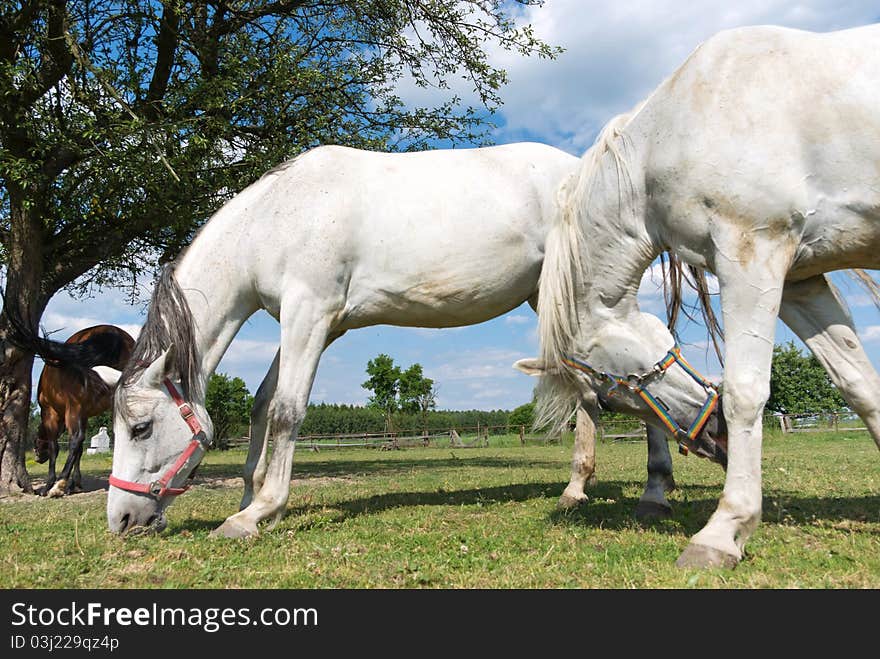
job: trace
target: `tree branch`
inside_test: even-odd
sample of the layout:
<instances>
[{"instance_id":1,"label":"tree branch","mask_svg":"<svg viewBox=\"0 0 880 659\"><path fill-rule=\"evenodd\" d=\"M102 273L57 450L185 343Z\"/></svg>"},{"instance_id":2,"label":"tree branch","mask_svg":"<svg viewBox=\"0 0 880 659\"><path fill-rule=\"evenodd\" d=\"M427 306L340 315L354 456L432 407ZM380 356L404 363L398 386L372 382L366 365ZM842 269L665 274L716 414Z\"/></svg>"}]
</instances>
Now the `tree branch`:
<instances>
[{"instance_id":1,"label":"tree branch","mask_svg":"<svg viewBox=\"0 0 880 659\"><path fill-rule=\"evenodd\" d=\"M161 113L160 102L164 98L175 59L179 38L179 29L181 18L174 1L163 3L163 12L156 41L157 45L157 54L156 61L143 110L144 116L149 119L156 119Z\"/></svg>"},{"instance_id":2,"label":"tree branch","mask_svg":"<svg viewBox=\"0 0 880 659\"><path fill-rule=\"evenodd\" d=\"M67 27L67 21L66 0L50 0L48 12L46 43L44 58L34 78L34 82L29 88L22 91L18 100L18 105L23 108L29 107L62 79L70 70L74 59L65 42L65 34Z\"/></svg>"}]
</instances>

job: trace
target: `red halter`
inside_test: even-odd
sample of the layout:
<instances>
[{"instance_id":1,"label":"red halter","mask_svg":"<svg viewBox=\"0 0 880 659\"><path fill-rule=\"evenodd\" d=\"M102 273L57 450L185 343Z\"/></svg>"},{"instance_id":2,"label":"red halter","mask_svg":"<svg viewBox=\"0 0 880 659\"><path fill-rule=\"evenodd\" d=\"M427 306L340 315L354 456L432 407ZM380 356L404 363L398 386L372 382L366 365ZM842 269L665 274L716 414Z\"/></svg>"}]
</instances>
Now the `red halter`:
<instances>
[{"instance_id":1,"label":"red halter","mask_svg":"<svg viewBox=\"0 0 880 659\"><path fill-rule=\"evenodd\" d=\"M172 382L166 378L163 382L173 400L177 405L182 417L193 433L193 438L188 446L164 475L158 480L148 484L131 482L117 478L111 474L109 478L110 485L127 491L143 494L157 498L167 495L176 496L188 490L189 486L179 487L168 487L169 483L181 472L195 452L199 450L204 451L208 444L205 433L190 405L185 401Z\"/></svg>"}]
</instances>

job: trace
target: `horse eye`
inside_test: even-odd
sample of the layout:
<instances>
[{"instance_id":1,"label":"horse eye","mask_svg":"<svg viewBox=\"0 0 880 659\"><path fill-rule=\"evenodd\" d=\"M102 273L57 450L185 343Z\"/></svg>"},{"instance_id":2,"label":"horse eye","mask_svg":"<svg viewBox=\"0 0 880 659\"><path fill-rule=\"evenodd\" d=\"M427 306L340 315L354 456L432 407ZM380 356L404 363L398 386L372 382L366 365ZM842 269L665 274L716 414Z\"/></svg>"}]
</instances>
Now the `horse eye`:
<instances>
[{"instance_id":1,"label":"horse eye","mask_svg":"<svg viewBox=\"0 0 880 659\"><path fill-rule=\"evenodd\" d=\"M132 427L132 436L135 438L143 438L148 435L152 425L152 421L147 421L145 422L139 423Z\"/></svg>"}]
</instances>

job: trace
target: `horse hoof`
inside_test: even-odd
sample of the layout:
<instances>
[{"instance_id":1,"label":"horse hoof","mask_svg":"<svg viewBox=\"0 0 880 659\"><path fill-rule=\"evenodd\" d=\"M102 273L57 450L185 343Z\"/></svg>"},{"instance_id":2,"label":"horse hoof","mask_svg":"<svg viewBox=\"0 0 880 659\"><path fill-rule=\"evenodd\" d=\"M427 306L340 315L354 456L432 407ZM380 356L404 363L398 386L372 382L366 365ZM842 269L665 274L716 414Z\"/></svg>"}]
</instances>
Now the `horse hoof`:
<instances>
[{"instance_id":1,"label":"horse hoof","mask_svg":"<svg viewBox=\"0 0 880 659\"><path fill-rule=\"evenodd\" d=\"M51 498L57 498L65 496L65 490L67 482L64 480L59 480L54 484L52 488L48 491L47 496Z\"/></svg>"},{"instance_id":2,"label":"horse hoof","mask_svg":"<svg viewBox=\"0 0 880 659\"><path fill-rule=\"evenodd\" d=\"M683 568L708 568L719 567L729 569L735 568L740 559L739 557L708 546L697 544L689 544L676 562L676 567Z\"/></svg>"},{"instance_id":3,"label":"horse hoof","mask_svg":"<svg viewBox=\"0 0 880 659\"><path fill-rule=\"evenodd\" d=\"M245 538L256 537L259 533L258 529L254 526L250 528L236 521L227 519L221 526L212 531L209 535L213 538L223 537L228 538Z\"/></svg>"},{"instance_id":4,"label":"horse hoof","mask_svg":"<svg viewBox=\"0 0 880 659\"><path fill-rule=\"evenodd\" d=\"M671 505L648 501L639 501L636 508L635 515L636 519L640 521L646 521L668 519L673 516Z\"/></svg>"},{"instance_id":5,"label":"horse hoof","mask_svg":"<svg viewBox=\"0 0 880 659\"><path fill-rule=\"evenodd\" d=\"M581 494L580 497L572 496L567 494L563 494L558 501L557 506L557 510L573 510L584 504L588 501L588 496Z\"/></svg>"}]
</instances>

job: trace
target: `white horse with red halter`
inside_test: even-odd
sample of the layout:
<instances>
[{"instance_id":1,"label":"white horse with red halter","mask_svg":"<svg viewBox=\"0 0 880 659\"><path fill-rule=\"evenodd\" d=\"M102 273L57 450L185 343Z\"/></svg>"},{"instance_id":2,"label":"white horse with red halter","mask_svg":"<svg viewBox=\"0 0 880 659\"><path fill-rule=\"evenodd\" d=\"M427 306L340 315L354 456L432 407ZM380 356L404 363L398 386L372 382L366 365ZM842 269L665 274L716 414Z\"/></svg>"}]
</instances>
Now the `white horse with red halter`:
<instances>
[{"instance_id":1,"label":"white horse with red halter","mask_svg":"<svg viewBox=\"0 0 880 659\"><path fill-rule=\"evenodd\" d=\"M216 530L220 534L237 538L257 534L260 521L282 515L289 495L294 445L319 359L326 346L349 330L376 324L431 327L471 325L499 315L535 297L550 220L558 214L557 193L560 182L576 168L578 159L551 147L526 143L495 147L400 154L373 153L338 147L317 148L272 171L227 203L205 226L172 269L168 267L156 285L146 323L139 336L132 362L117 391L114 413L115 453L106 513L111 531L165 523L163 514L213 434L204 406L204 385L243 322L258 309L265 309L281 323L280 350L256 396L242 507ZM706 391L695 382L664 379L658 390L670 405L671 416L687 424L699 411ZM174 391L187 401L204 432L202 438L183 420ZM672 344L671 333L655 318L655 342ZM716 414L706 423L707 433L716 430Z\"/></svg>"},{"instance_id":2,"label":"white horse with red halter","mask_svg":"<svg viewBox=\"0 0 880 659\"><path fill-rule=\"evenodd\" d=\"M713 271L719 280L725 339L724 412L729 433L727 477L720 504L704 529L695 535L679 560L681 566L736 565L761 516L761 416L769 391L769 374L777 315L790 324L815 352L880 446L880 380L862 349L846 309L822 273L839 269L880 266L880 25L821 35L767 26L723 32L705 43L634 112L611 121L583 160L582 169L568 185L568 201L549 238L538 302L543 364L558 365L575 356L596 369L618 373L645 372L665 349L652 342L653 330L638 311L636 293L641 275L657 254L668 249L692 265ZM589 373L568 370L568 377L552 377L556 395L586 390L602 384ZM552 395L543 397L545 409L557 406Z\"/></svg>"}]
</instances>

